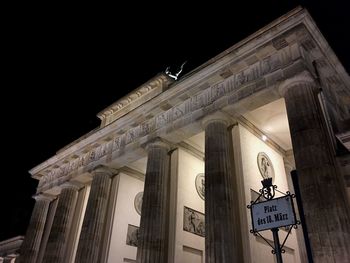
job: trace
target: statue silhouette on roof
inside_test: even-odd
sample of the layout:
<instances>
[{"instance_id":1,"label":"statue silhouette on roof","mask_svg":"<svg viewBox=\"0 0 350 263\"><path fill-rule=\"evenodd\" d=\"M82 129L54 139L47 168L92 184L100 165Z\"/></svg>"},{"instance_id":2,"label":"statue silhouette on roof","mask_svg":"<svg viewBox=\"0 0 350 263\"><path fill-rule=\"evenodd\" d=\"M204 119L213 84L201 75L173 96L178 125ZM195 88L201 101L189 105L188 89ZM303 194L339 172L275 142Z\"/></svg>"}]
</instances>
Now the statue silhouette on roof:
<instances>
[{"instance_id":1,"label":"statue silhouette on roof","mask_svg":"<svg viewBox=\"0 0 350 263\"><path fill-rule=\"evenodd\" d=\"M167 75L175 80L179 79L178 78L178 77L182 71L183 70L183 66L185 65L187 61L186 61L180 66L180 70L174 74L173 75L170 71L170 67L167 67L165 71L165 72Z\"/></svg>"}]
</instances>

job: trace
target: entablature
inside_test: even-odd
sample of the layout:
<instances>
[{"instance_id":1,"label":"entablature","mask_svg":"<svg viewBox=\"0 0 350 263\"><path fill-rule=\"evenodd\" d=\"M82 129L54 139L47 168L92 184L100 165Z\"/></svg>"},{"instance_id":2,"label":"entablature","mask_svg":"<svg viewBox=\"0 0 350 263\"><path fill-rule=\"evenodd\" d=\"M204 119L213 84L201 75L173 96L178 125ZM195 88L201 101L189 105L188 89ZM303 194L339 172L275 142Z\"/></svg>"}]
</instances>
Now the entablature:
<instances>
[{"instance_id":1,"label":"entablature","mask_svg":"<svg viewBox=\"0 0 350 263\"><path fill-rule=\"evenodd\" d=\"M148 140L158 136L164 137L175 144L181 141L184 137L193 135L200 126L195 124L204 116L220 109L228 112L232 115L240 116L244 112L260 106L280 96L275 88L282 80L289 78L307 70L315 75L312 63L314 53L305 50L305 40L309 39L315 47L320 48L315 39L325 41L319 31L315 31L315 25L311 18L304 9L294 11L261 30L184 76L178 81L173 83L170 88L163 92L157 91L154 96L139 104L129 104L132 110L125 108L128 104L117 106L118 102L100 113L107 125L103 125L92 134L65 149L30 171L33 177L39 179L38 192L62 183L76 174L87 170L83 168L103 162L107 163L137 148ZM314 54L322 54L326 64L337 73L337 78L348 88L350 82L345 81L348 77L344 76L345 71L341 66L333 67L335 56L330 49L326 55L323 51ZM160 79L158 85L169 84L166 76L159 75ZM191 125L196 127L188 129L183 128ZM333 62L328 62L330 56Z\"/></svg>"}]
</instances>

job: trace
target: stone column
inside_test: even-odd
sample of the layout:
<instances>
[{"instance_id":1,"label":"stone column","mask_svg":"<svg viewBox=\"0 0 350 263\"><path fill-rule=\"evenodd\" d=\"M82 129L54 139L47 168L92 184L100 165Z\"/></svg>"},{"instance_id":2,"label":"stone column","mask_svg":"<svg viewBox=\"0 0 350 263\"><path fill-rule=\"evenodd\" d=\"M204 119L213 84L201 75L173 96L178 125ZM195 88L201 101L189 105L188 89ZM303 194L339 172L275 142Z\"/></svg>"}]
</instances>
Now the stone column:
<instances>
[{"instance_id":1,"label":"stone column","mask_svg":"<svg viewBox=\"0 0 350 263\"><path fill-rule=\"evenodd\" d=\"M233 211L238 210L238 204L234 202L233 183L234 177L232 174L231 162L233 162L233 158L230 154L230 150L231 144L229 138L230 134L228 130L228 126L231 121L227 116L219 112L203 119L203 123L205 130L205 228L206 232L205 241L205 254L207 263L224 263L241 262L242 259L238 258L237 253L238 248L235 234L240 235L234 231L235 220Z\"/></svg>"},{"instance_id":2,"label":"stone column","mask_svg":"<svg viewBox=\"0 0 350 263\"><path fill-rule=\"evenodd\" d=\"M54 219L52 225L43 260L43 262L47 263L56 262L66 262L66 246L70 230L72 219L74 212L78 194L80 187L72 183L66 183L61 187L62 189L59 198L57 207Z\"/></svg>"},{"instance_id":3,"label":"stone column","mask_svg":"<svg viewBox=\"0 0 350 263\"><path fill-rule=\"evenodd\" d=\"M167 262L167 218L169 183L169 146L160 140L157 140L147 145L148 157L144 188L142 208L139 236L139 242L137 254L137 263L162 263Z\"/></svg>"},{"instance_id":4,"label":"stone column","mask_svg":"<svg viewBox=\"0 0 350 263\"><path fill-rule=\"evenodd\" d=\"M342 189L344 186L339 183L339 175L336 169L335 161L329 146L317 97L318 87L309 74L305 72L300 75L285 81L281 87L281 91L285 98L296 166L298 174L301 195L305 216L306 223L314 262L350 262L350 224L349 215Z\"/></svg>"},{"instance_id":5,"label":"stone column","mask_svg":"<svg viewBox=\"0 0 350 263\"><path fill-rule=\"evenodd\" d=\"M92 263L99 262L100 251L106 218L107 207L109 199L112 177L117 174L117 171L101 165L95 168L92 172L93 176L90 193L81 231L75 262L84 263Z\"/></svg>"},{"instance_id":6,"label":"stone column","mask_svg":"<svg viewBox=\"0 0 350 263\"><path fill-rule=\"evenodd\" d=\"M34 263L37 261L37 257L39 252L41 241L43 234L47 215L50 203L53 197L42 194L34 197L36 201L32 214L31 218L26 234L25 238L21 247L21 251L19 259L19 262L28 263Z\"/></svg>"}]
</instances>

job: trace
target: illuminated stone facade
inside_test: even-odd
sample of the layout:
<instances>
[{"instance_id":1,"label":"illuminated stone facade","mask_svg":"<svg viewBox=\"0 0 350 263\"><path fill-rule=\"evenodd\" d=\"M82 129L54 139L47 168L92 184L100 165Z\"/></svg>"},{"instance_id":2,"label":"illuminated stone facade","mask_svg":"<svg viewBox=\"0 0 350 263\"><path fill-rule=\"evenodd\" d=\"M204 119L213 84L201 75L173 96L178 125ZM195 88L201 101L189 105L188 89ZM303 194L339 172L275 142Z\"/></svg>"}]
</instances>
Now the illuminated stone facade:
<instances>
[{"instance_id":1,"label":"illuminated stone facade","mask_svg":"<svg viewBox=\"0 0 350 263\"><path fill-rule=\"evenodd\" d=\"M246 207L261 187L262 177L256 159L263 152L274 169L274 182L282 192L294 191L289 172L297 169L307 229L312 255L315 262L350 262L350 249L349 194L349 157L347 140L349 133L344 124L350 117L350 81L349 77L306 10L298 8L278 19L191 72L175 80L165 74L160 74L98 114L101 121L100 127L62 149L53 157L32 169L30 173L39 181L34 211L21 251L20 262L182 262L256 262L272 262L271 248L260 238L249 233L251 226L250 212ZM302 232L300 227L288 237L283 255L285 262L308 262ZM205 181L196 184L196 175L205 173ZM266 239L272 241L270 231L264 231ZM288 232L281 230L279 234L282 241ZM143 192L141 215L140 210L140 192ZM265 176L272 172L265 167Z\"/></svg>"}]
</instances>

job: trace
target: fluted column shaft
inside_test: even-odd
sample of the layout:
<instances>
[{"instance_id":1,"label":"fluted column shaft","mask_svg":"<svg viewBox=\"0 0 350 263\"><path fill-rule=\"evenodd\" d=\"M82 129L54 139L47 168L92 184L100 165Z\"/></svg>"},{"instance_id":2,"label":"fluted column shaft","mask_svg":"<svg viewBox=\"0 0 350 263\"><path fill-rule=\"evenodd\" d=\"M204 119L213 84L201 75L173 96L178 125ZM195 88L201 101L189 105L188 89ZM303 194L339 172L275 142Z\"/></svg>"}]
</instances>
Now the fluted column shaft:
<instances>
[{"instance_id":1,"label":"fluted column shaft","mask_svg":"<svg viewBox=\"0 0 350 263\"><path fill-rule=\"evenodd\" d=\"M115 171L103 166L98 166L93 172L93 178L89 197L81 231L75 262L84 263L92 263L99 262L100 250L101 250L103 233L107 211L107 208L110 192L112 178L116 173Z\"/></svg>"},{"instance_id":2,"label":"fluted column shaft","mask_svg":"<svg viewBox=\"0 0 350 263\"><path fill-rule=\"evenodd\" d=\"M314 262L350 262L350 222L344 197L339 182L339 175L336 170L333 156L327 141L325 130L322 121L322 114L318 107L317 92L317 87L314 81L306 82L302 82L298 81L289 85L284 94L288 116L293 148L298 175L307 228L311 246Z\"/></svg>"},{"instance_id":3,"label":"fluted column shaft","mask_svg":"<svg viewBox=\"0 0 350 263\"><path fill-rule=\"evenodd\" d=\"M205 243L206 263L223 263L242 262L237 257L237 244L235 240L234 225L234 216L233 187L233 179L231 167L231 161L233 161L230 155L230 150L231 144L229 139L228 122L224 119L214 117L204 121L205 131L205 228L206 230Z\"/></svg>"},{"instance_id":4,"label":"fluted column shaft","mask_svg":"<svg viewBox=\"0 0 350 263\"><path fill-rule=\"evenodd\" d=\"M32 214L31 218L26 234L25 238L22 245L20 254L19 261L24 263L35 263L37 259L43 234L50 203L52 199L46 196L41 195L34 197L36 201Z\"/></svg>"},{"instance_id":5,"label":"fluted column shaft","mask_svg":"<svg viewBox=\"0 0 350 263\"><path fill-rule=\"evenodd\" d=\"M62 186L62 190L59 197L58 204L53 222L50 233L44 256L43 262L47 263L66 262L65 253L72 220L77 199L79 187L71 184L66 185Z\"/></svg>"},{"instance_id":6,"label":"fluted column shaft","mask_svg":"<svg viewBox=\"0 0 350 263\"><path fill-rule=\"evenodd\" d=\"M142 208L139 236L139 243L137 255L137 263L162 263L167 262L166 256L167 256L166 250L167 238L166 234L167 218L167 209L169 185L168 186L169 176L169 154L168 156L169 147L165 144L159 141L155 141L147 146L148 153L148 157L144 188Z\"/></svg>"}]
</instances>

